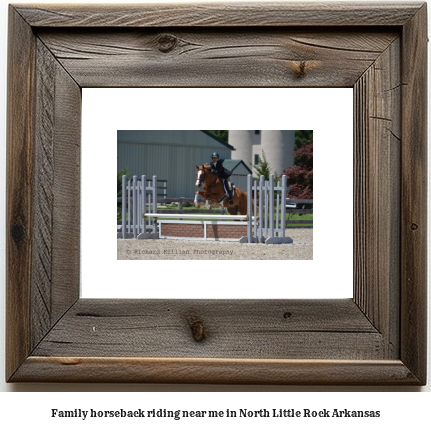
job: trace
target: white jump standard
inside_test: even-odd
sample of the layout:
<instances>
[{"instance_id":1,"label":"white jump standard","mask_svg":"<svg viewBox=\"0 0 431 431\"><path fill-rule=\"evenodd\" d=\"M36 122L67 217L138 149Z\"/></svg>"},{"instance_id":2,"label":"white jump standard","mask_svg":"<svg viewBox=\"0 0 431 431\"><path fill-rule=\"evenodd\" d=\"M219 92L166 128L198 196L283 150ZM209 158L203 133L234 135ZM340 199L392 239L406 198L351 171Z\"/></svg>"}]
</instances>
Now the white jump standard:
<instances>
[{"instance_id":1,"label":"white jump standard","mask_svg":"<svg viewBox=\"0 0 431 431\"><path fill-rule=\"evenodd\" d=\"M254 223L251 219L248 224L247 237L240 239L240 242L274 244L288 244L293 243L292 238L285 236L286 224L286 208L285 203L287 191L286 178L285 174L281 177L281 181L278 181L277 186L274 185L274 175L269 175L269 181L265 181L264 176L260 176L260 181L253 180L251 175L248 175L247 182L247 192L248 196L254 196L254 202L248 198L247 207L247 213L257 215Z\"/></svg>"}]
</instances>

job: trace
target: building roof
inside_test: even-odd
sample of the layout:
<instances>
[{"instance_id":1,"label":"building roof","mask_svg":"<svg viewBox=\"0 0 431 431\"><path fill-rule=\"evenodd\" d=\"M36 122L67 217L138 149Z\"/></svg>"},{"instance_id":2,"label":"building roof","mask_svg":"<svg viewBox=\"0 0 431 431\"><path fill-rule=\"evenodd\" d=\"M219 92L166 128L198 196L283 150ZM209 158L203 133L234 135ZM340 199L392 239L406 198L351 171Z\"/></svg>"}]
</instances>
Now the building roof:
<instances>
[{"instance_id":1,"label":"building roof","mask_svg":"<svg viewBox=\"0 0 431 431\"><path fill-rule=\"evenodd\" d=\"M227 143L221 139L217 137L208 131L202 130L200 131L202 132L219 142L221 144L225 146L229 149L231 150L235 150L235 148L231 145Z\"/></svg>"},{"instance_id":2,"label":"building roof","mask_svg":"<svg viewBox=\"0 0 431 431\"><path fill-rule=\"evenodd\" d=\"M222 162L224 168L225 168L233 172L241 163L252 175L252 172L250 168L246 166L246 165L243 160L239 160L225 159L226 160L221 159L220 161Z\"/></svg>"},{"instance_id":3,"label":"building roof","mask_svg":"<svg viewBox=\"0 0 431 431\"><path fill-rule=\"evenodd\" d=\"M198 143L202 144L202 134L205 134L205 146L209 148L213 147L213 151L219 149L221 145L224 149L232 151L236 148L207 131L201 130L181 130L177 131L173 130L117 130L117 143L130 144L143 144L166 143L177 145L182 145L197 146ZM188 134L189 141L185 140L186 138L184 134Z\"/></svg>"}]
</instances>

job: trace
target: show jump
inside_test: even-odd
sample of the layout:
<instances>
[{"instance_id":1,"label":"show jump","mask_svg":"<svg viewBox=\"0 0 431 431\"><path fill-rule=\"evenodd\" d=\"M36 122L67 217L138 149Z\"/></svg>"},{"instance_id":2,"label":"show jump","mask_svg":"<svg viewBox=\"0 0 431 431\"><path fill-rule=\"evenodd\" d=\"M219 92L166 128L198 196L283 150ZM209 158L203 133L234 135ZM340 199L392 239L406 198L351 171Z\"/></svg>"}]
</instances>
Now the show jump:
<instances>
[{"instance_id":1,"label":"show jump","mask_svg":"<svg viewBox=\"0 0 431 431\"><path fill-rule=\"evenodd\" d=\"M259 181L253 180L251 175L247 175L247 193L234 186L233 205L229 205L227 193L222 182L218 177L211 172L210 165L197 166L196 181L196 186L204 184L203 190L197 191L194 200L195 206L199 209L198 196L203 198L208 209L214 204L218 204L225 208L229 214L222 215L212 214L165 214L157 210L157 175L148 180L144 174L140 179L136 176L128 180L126 176L122 176L122 215L121 226L117 233L117 239L166 239L228 241L238 241L242 243L287 244L293 243L292 239L286 236L286 176L282 176L281 180L274 184L274 175L270 175L268 182L261 176Z\"/></svg>"}]
</instances>

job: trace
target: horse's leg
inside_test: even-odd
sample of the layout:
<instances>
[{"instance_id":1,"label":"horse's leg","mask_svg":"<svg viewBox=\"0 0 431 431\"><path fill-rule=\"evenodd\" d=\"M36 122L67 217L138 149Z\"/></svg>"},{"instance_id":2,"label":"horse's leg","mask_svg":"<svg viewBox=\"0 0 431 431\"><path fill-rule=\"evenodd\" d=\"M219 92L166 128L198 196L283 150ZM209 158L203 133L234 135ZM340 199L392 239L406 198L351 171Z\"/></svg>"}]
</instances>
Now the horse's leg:
<instances>
[{"instance_id":1,"label":"horse's leg","mask_svg":"<svg viewBox=\"0 0 431 431\"><path fill-rule=\"evenodd\" d=\"M205 205L208 210L212 209L211 208L211 205L208 203L210 202L207 198Z\"/></svg>"},{"instance_id":2,"label":"horse's leg","mask_svg":"<svg viewBox=\"0 0 431 431\"><path fill-rule=\"evenodd\" d=\"M195 197L194 202L196 208L200 208L200 205L198 201L198 197L199 195L203 197L205 199L207 198L205 197L203 192L202 191L198 191L195 193Z\"/></svg>"},{"instance_id":3,"label":"horse's leg","mask_svg":"<svg viewBox=\"0 0 431 431\"><path fill-rule=\"evenodd\" d=\"M238 197L238 203L239 211L241 215L247 215L247 194L245 193L241 193Z\"/></svg>"},{"instance_id":4,"label":"horse's leg","mask_svg":"<svg viewBox=\"0 0 431 431\"><path fill-rule=\"evenodd\" d=\"M225 205L227 208L227 210L230 215L237 215L238 213L238 202L234 200L234 205L229 205L228 202L228 198L226 198L225 201Z\"/></svg>"},{"instance_id":5,"label":"horse's leg","mask_svg":"<svg viewBox=\"0 0 431 431\"><path fill-rule=\"evenodd\" d=\"M241 199L239 206L239 211L241 215L247 215L247 200L245 199Z\"/></svg>"},{"instance_id":6,"label":"horse's leg","mask_svg":"<svg viewBox=\"0 0 431 431\"><path fill-rule=\"evenodd\" d=\"M234 203L237 208L237 211L242 215L247 215L247 194L243 192L240 190L236 189L235 192L234 199Z\"/></svg>"},{"instance_id":7,"label":"horse's leg","mask_svg":"<svg viewBox=\"0 0 431 431\"><path fill-rule=\"evenodd\" d=\"M220 206L222 210L225 208L223 199L220 203Z\"/></svg>"},{"instance_id":8,"label":"horse's leg","mask_svg":"<svg viewBox=\"0 0 431 431\"><path fill-rule=\"evenodd\" d=\"M235 190L233 198L234 205L233 207L235 211L234 215L238 215L238 211L241 215L244 215L241 209L241 203L242 191L237 188L235 188Z\"/></svg>"}]
</instances>

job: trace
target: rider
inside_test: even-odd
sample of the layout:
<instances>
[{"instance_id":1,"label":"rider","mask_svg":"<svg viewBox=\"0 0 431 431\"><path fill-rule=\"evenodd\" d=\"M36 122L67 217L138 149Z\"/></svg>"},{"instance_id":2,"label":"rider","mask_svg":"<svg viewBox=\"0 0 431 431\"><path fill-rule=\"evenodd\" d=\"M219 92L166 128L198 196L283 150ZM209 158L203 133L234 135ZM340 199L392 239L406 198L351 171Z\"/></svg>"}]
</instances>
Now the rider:
<instances>
[{"instance_id":1,"label":"rider","mask_svg":"<svg viewBox=\"0 0 431 431\"><path fill-rule=\"evenodd\" d=\"M210 163L213 174L214 172L218 177L222 178L225 188L228 192L229 198L229 205L233 205L233 196L232 198L233 192L231 183L228 178L232 175L232 172L224 168L222 164L219 160L219 155L216 151L212 155L212 162Z\"/></svg>"}]
</instances>

